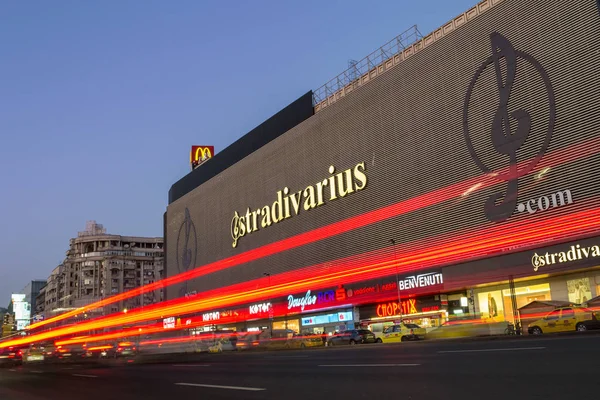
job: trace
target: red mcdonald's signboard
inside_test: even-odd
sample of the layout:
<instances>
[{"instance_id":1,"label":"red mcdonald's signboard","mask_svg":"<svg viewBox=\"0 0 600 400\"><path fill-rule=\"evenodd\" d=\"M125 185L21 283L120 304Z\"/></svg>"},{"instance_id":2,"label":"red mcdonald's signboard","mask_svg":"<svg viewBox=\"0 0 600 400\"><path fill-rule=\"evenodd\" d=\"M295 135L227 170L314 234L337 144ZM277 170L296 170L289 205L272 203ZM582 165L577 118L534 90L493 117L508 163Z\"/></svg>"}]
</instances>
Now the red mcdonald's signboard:
<instances>
[{"instance_id":1,"label":"red mcdonald's signboard","mask_svg":"<svg viewBox=\"0 0 600 400\"><path fill-rule=\"evenodd\" d=\"M205 162L214 156L214 146L200 146L196 145L191 147L190 158L190 162L192 170L193 170L203 163Z\"/></svg>"}]
</instances>

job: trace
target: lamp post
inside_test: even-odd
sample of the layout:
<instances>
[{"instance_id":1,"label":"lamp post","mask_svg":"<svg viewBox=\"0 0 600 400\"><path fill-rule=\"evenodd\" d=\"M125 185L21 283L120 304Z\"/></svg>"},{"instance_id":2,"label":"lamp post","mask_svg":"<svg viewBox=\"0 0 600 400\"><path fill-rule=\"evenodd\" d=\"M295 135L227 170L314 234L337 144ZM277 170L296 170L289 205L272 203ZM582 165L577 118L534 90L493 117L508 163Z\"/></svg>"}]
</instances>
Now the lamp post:
<instances>
[{"instance_id":1,"label":"lamp post","mask_svg":"<svg viewBox=\"0 0 600 400\"><path fill-rule=\"evenodd\" d=\"M393 250L394 254L394 260L395 270L396 282L397 290L398 304L400 315L400 319L402 322L402 306L399 285L398 265L397 260L398 260L397 256L396 243L395 241L392 237L389 241L392 245Z\"/></svg>"},{"instance_id":2,"label":"lamp post","mask_svg":"<svg viewBox=\"0 0 600 400\"><path fill-rule=\"evenodd\" d=\"M269 313L269 335L272 336L273 324L273 308L271 296L269 296L269 300L268 302L270 306L268 311ZM263 276L269 277L268 278L268 287L270 290L271 284L271 274L267 272L263 272Z\"/></svg>"}]
</instances>

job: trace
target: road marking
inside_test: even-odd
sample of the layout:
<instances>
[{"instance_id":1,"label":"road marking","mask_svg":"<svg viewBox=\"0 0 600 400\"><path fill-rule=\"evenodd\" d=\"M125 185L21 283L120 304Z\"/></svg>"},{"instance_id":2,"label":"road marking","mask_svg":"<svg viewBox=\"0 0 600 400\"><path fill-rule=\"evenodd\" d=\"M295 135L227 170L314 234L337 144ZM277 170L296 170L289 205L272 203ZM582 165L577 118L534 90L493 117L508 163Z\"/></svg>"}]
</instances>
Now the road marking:
<instances>
[{"instance_id":1,"label":"road marking","mask_svg":"<svg viewBox=\"0 0 600 400\"><path fill-rule=\"evenodd\" d=\"M75 369L71 367L68 367L64 368L60 368L63 370L71 370Z\"/></svg>"},{"instance_id":2,"label":"road marking","mask_svg":"<svg viewBox=\"0 0 600 400\"><path fill-rule=\"evenodd\" d=\"M15 369L9 369L9 371L14 372L18 371Z\"/></svg>"},{"instance_id":3,"label":"road marking","mask_svg":"<svg viewBox=\"0 0 600 400\"><path fill-rule=\"evenodd\" d=\"M185 383L175 383L175 385L182 386L204 387L209 388L225 389L232 390L254 391L263 391L267 389L263 388L242 387L232 386L227 386L215 385L205 384Z\"/></svg>"},{"instance_id":4,"label":"road marking","mask_svg":"<svg viewBox=\"0 0 600 400\"><path fill-rule=\"evenodd\" d=\"M29 372L33 373L37 373L40 374L44 372L42 371L36 370L32 370Z\"/></svg>"},{"instance_id":5,"label":"road marking","mask_svg":"<svg viewBox=\"0 0 600 400\"><path fill-rule=\"evenodd\" d=\"M81 377L96 378L99 376L94 375L80 374L72 374L72 376Z\"/></svg>"},{"instance_id":6,"label":"road marking","mask_svg":"<svg viewBox=\"0 0 600 400\"><path fill-rule=\"evenodd\" d=\"M407 367L418 366L421 364L327 364L323 365L318 365L318 367Z\"/></svg>"},{"instance_id":7,"label":"road marking","mask_svg":"<svg viewBox=\"0 0 600 400\"><path fill-rule=\"evenodd\" d=\"M479 352L484 352L507 351L512 351L535 350L542 350L547 348L545 347L522 347L520 348L503 348L487 349L483 349L461 350L455 350L439 351L437 352L441 354L444 353L456 353Z\"/></svg>"},{"instance_id":8,"label":"road marking","mask_svg":"<svg viewBox=\"0 0 600 400\"><path fill-rule=\"evenodd\" d=\"M275 359L292 358L308 358L308 356L306 355L296 355L294 356L267 356L264 358L269 359Z\"/></svg>"},{"instance_id":9,"label":"road marking","mask_svg":"<svg viewBox=\"0 0 600 400\"><path fill-rule=\"evenodd\" d=\"M174 364L171 366L176 367L208 367L211 365L207 364Z\"/></svg>"}]
</instances>

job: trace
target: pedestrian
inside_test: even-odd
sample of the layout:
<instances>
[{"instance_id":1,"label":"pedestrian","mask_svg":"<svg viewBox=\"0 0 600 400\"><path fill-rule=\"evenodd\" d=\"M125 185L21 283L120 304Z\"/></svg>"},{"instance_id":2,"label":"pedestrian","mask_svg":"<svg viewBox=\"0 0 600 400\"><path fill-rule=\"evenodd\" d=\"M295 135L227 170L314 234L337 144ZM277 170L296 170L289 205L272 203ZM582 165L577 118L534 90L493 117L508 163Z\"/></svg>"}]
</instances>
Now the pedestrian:
<instances>
[{"instance_id":1,"label":"pedestrian","mask_svg":"<svg viewBox=\"0 0 600 400\"><path fill-rule=\"evenodd\" d=\"M322 332L322 333L321 337L322 335L323 346L327 346L327 334L325 330L325 327Z\"/></svg>"}]
</instances>

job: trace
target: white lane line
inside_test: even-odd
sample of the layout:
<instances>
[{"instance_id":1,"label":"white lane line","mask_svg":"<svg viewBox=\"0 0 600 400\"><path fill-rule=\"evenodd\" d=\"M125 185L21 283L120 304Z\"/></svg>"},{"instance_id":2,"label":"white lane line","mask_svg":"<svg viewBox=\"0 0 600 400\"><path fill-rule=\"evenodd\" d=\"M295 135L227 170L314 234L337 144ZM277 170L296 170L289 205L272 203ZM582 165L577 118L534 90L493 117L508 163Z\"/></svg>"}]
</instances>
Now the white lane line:
<instances>
[{"instance_id":1,"label":"white lane line","mask_svg":"<svg viewBox=\"0 0 600 400\"><path fill-rule=\"evenodd\" d=\"M277 359L294 358L308 358L308 356L306 355L296 355L294 356L267 356L264 358L269 359Z\"/></svg>"},{"instance_id":2,"label":"white lane line","mask_svg":"<svg viewBox=\"0 0 600 400\"><path fill-rule=\"evenodd\" d=\"M9 371L14 372L18 371L15 369L9 369Z\"/></svg>"},{"instance_id":3,"label":"white lane line","mask_svg":"<svg viewBox=\"0 0 600 400\"><path fill-rule=\"evenodd\" d=\"M542 350L547 348L545 347L521 347L519 348L506 348L484 349L461 350L457 350L438 351L439 354L445 353L459 353L480 352L486 352L509 351L513 351L536 350Z\"/></svg>"},{"instance_id":4,"label":"white lane line","mask_svg":"<svg viewBox=\"0 0 600 400\"><path fill-rule=\"evenodd\" d=\"M267 389L263 388L243 387L232 386L228 386L214 385L206 384L186 383L175 383L175 385L182 386L202 387L209 388L226 389L231 390L254 391L263 391Z\"/></svg>"},{"instance_id":5,"label":"white lane line","mask_svg":"<svg viewBox=\"0 0 600 400\"><path fill-rule=\"evenodd\" d=\"M207 364L173 364L172 367L208 367L211 365Z\"/></svg>"},{"instance_id":6,"label":"white lane line","mask_svg":"<svg viewBox=\"0 0 600 400\"><path fill-rule=\"evenodd\" d=\"M322 365L318 365L318 367L407 367L418 366L421 364L326 364Z\"/></svg>"},{"instance_id":7,"label":"white lane line","mask_svg":"<svg viewBox=\"0 0 600 400\"><path fill-rule=\"evenodd\" d=\"M37 373L40 374L44 372L42 371L36 370L32 370L29 372L33 373Z\"/></svg>"},{"instance_id":8,"label":"white lane line","mask_svg":"<svg viewBox=\"0 0 600 400\"><path fill-rule=\"evenodd\" d=\"M99 376L94 375L80 374L72 374L72 376L81 377L93 378L97 378Z\"/></svg>"}]
</instances>

